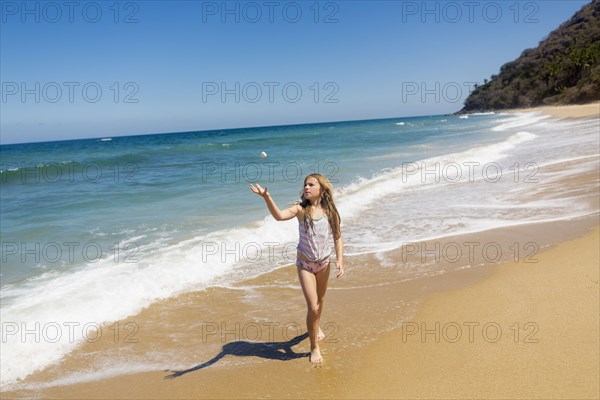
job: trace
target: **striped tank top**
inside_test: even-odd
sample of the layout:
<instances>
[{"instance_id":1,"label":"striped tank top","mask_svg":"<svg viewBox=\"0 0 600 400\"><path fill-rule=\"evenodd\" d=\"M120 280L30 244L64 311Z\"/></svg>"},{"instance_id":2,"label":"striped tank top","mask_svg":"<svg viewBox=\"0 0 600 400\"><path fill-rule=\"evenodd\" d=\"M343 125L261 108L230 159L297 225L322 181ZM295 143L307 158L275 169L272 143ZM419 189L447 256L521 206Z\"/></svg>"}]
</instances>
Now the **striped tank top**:
<instances>
[{"instance_id":1,"label":"striped tank top","mask_svg":"<svg viewBox=\"0 0 600 400\"><path fill-rule=\"evenodd\" d=\"M310 261L320 261L330 256L333 250L332 231L327 217L324 214L321 218L313 219L313 224L314 230L310 226L306 227L303 221L299 221L299 242L297 248L297 250L305 255Z\"/></svg>"}]
</instances>

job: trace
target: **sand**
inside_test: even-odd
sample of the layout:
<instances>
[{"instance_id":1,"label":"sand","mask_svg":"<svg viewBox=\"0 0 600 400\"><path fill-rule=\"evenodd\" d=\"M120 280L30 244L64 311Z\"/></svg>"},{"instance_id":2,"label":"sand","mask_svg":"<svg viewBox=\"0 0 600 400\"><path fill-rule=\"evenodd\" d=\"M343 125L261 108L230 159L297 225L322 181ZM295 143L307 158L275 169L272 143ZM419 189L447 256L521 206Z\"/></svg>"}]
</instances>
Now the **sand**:
<instances>
[{"instance_id":1,"label":"sand","mask_svg":"<svg viewBox=\"0 0 600 400\"><path fill-rule=\"evenodd\" d=\"M346 394L359 397L396 398L599 398L599 266L599 232L597 228L583 238L561 244L538 256L539 262L527 264L521 262L495 266L493 276L469 287L432 296L421 305L416 316L401 329L385 335L366 352L364 369L349 378Z\"/></svg>"},{"instance_id":2,"label":"sand","mask_svg":"<svg viewBox=\"0 0 600 400\"><path fill-rule=\"evenodd\" d=\"M549 106L508 110L507 112L541 112L555 117L564 118L576 118L600 116L600 102L591 103L582 105Z\"/></svg>"}]
</instances>

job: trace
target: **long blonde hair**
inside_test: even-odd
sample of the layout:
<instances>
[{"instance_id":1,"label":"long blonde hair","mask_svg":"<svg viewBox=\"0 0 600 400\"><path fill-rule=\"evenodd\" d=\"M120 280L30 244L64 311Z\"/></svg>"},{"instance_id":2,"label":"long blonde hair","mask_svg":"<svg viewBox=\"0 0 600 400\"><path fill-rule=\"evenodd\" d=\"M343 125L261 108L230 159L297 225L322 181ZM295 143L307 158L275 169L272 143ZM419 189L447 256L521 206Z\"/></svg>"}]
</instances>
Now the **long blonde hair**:
<instances>
[{"instance_id":1,"label":"long blonde hair","mask_svg":"<svg viewBox=\"0 0 600 400\"><path fill-rule=\"evenodd\" d=\"M317 173L305 176L304 183L306 185L306 180L311 177L315 178L319 182L321 194L320 203L325 215L327 216L333 234L334 240L338 240L341 236L341 227L340 229L341 219L339 213L335 205L333 197L333 189L331 184L327 177ZM299 204L302 208L299 214L299 218L305 225L307 229L310 227L314 229L313 222L310 211L312 207L309 200L304 197L304 190L301 191L301 201Z\"/></svg>"}]
</instances>

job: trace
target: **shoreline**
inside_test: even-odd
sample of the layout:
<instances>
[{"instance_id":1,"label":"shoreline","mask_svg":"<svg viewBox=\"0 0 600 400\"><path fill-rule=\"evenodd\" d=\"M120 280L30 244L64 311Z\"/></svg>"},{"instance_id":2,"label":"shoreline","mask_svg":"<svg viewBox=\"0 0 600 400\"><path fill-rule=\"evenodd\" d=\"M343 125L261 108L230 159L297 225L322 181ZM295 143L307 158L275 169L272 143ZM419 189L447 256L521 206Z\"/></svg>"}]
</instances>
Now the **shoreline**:
<instances>
[{"instance_id":1,"label":"shoreline","mask_svg":"<svg viewBox=\"0 0 600 400\"><path fill-rule=\"evenodd\" d=\"M600 102L595 102L579 105L544 106L536 107L500 110L496 111L497 112L515 113L532 112L540 112L553 117L560 118L575 118L600 117Z\"/></svg>"},{"instance_id":2,"label":"shoreline","mask_svg":"<svg viewBox=\"0 0 600 400\"><path fill-rule=\"evenodd\" d=\"M359 290L336 290L334 284L328 300L324 329L330 337L321 347L326 361L320 369L312 367L305 357L282 359L265 349L274 342L287 342L294 353L308 352L308 339L292 344L296 331L292 330L286 335L276 328L272 337L262 336L258 350L241 347L231 350L227 345L254 342L233 328L236 318L224 317L218 322L226 322L230 334L215 336L210 357L192 357L192 370L174 379L165 379L174 371L156 368L152 371L132 372L91 381L3 393L3 398L248 398L271 396L277 398L319 397L332 398L534 398L569 397L570 380L560 380L566 364L569 368L569 379L584 379L578 398L593 398L594 380L593 357L598 354L598 349L589 346L598 340L598 247L600 226L597 216L583 221L563 224L566 236L577 236L548 246L535 255L535 262L515 261L477 268L461 269L404 284L399 283ZM392 315L403 323L391 330L379 333L374 340L356 335L348 325L366 323L349 314L348 304L355 302L357 297L379 303L378 297L389 300L398 296L400 290L427 293L411 315ZM184 324L197 323L196 302L209 301L213 293L183 294L190 308L176 311ZM141 330L138 346L169 345L162 337L166 332ZM173 299L164 303L161 312L146 310L136 317L138 321L148 321L163 315L165 309L180 308L184 302ZM84 360L67 359L59 370L85 370ZM278 309L266 321L285 323ZM213 365L205 365L218 354L227 355ZM503 235L514 237L516 231L504 230ZM547 230L550 225L546 224L537 231ZM167 318L168 325L175 325L172 318ZM428 332L421 341L421 329ZM247 318L246 322L256 323L257 319ZM543 377L537 372L541 366L544 371ZM44 372L35 375L43 381ZM557 325L569 328L556 330Z\"/></svg>"},{"instance_id":3,"label":"shoreline","mask_svg":"<svg viewBox=\"0 0 600 400\"><path fill-rule=\"evenodd\" d=\"M473 267L463 268L451 262L444 264L443 273L408 281L396 280L393 269L373 255L358 257L352 261L365 266L383 283L374 285L353 272L353 282L339 282L331 275L324 321L332 335L322 348L326 362L321 368L313 368L304 358L281 360L281 351L269 352L267 347L250 348L226 347L233 342L240 344L252 338L242 330L259 322L278 325L295 324L305 330L303 318L305 311L294 270L283 268L227 288L213 288L200 292L186 293L151 306L122 323L133 321L139 325L138 343L130 344L105 340L92 344L86 343L56 365L30 375L25 381L42 384L38 388L2 392L2 398L40 397L45 398L175 398L322 397L397 397L414 390L411 397L453 397L474 396L468 391L449 391L425 375L429 367L444 363L434 358L440 347L433 347L434 356L426 361L420 356L432 350L430 342L399 353L390 351L402 336L406 321L431 321L471 323L470 315L485 323L496 320L481 313L472 300L487 301L495 308L513 300L506 297L503 302L482 290L473 295L471 291L489 281L524 285L519 270L535 269L538 277L545 273L539 268L523 268L523 260L510 262L511 253L502 265L473 259ZM505 249L516 241L541 243L539 257L546 266L567 254L572 258L584 253L597 258L597 251L590 248L590 238L598 235L598 212L576 221L563 221L507 227L471 234L455 235L437 242L484 240L493 241ZM112 367L120 358L139 360L140 370L108 368L105 376L99 380L75 383L78 373L94 362ZM182 370L205 363L222 352L225 356L213 367L189 372L171 380L164 379L170 373L162 369L161 364ZM274 341L289 345L296 333L277 329L261 331L260 341L270 347ZM517 312L532 306L539 310L546 301L553 304L557 300L548 294L543 298L516 293ZM442 350L458 358L469 357L477 346L446 343ZM400 249L385 254L387 264L398 265L411 261ZM472 314L453 314L456 310L444 309L444 304L464 295L459 309ZM413 357L414 365L397 377L398 363L406 357ZM219 329L220 325L233 332L223 337L206 335L208 327ZM600 103L593 103L581 117L597 116ZM503 320L500 326L508 333L513 323L527 323L523 318L513 321ZM291 350L301 354L309 349L305 338ZM564 243L574 240L586 242L573 252ZM557 287L568 279L561 275L547 281ZM475 368L470 373L453 377L456 381L479 375ZM181 348L175 357L167 358L161 349L171 350ZM582 311L563 293L574 313L581 316ZM42 382L62 380L63 386L44 387ZM500 391L481 391L479 397L499 396ZM94 354L114 353L114 357L96 360ZM447 374L455 369L449 357L444 367ZM588 276L592 261L583 260ZM598 179L590 174L584 178L587 182ZM144 356L149 354L155 362L152 366ZM427 384L441 390L427 392ZM514 357L516 351L513 346L506 349ZM538 314L536 318L546 321L547 315ZM267 304L263 309L257 310L257 304ZM564 347L577 344L561 342ZM520 333L524 326L520 325L515 330ZM416 260L423 255L411 254ZM596 233L588 233L592 225ZM352 307L359 300L361 307ZM462 350L453 354L453 347ZM383 313L381 305L389 306ZM306 392L307 386L316 392ZM568 183L577 186L574 180Z\"/></svg>"}]
</instances>

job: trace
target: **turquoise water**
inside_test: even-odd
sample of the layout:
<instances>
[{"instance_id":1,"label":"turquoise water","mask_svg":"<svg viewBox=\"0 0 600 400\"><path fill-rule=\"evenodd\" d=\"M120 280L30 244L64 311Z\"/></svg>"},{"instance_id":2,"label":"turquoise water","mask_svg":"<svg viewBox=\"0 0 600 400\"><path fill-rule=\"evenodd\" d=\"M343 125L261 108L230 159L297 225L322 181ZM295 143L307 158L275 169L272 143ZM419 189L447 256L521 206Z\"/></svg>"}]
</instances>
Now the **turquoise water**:
<instances>
[{"instance_id":1,"label":"turquoise water","mask_svg":"<svg viewBox=\"0 0 600 400\"><path fill-rule=\"evenodd\" d=\"M274 196L285 203L297 199L305 174L319 172L329 177L337 187L345 187L358 177L369 177L387 168L395 168L400 161L408 162L459 149L471 141L485 141L477 126L490 118L481 116L478 122L468 122L454 117L433 116L428 117L355 122L151 135L1 146L2 219L3 265L2 284L12 283L35 276L53 268L69 268L103 256L115 255L121 248L114 243L130 243L134 246L148 245L161 238L176 241L210 232L242 226L264 216L264 206L247 189L248 182L257 182L270 187ZM263 150L269 155L265 160L259 156ZM134 254L132 246L125 254ZM380 156L393 153L388 159Z\"/></svg>"},{"instance_id":2,"label":"turquoise water","mask_svg":"<svg viewBox=\"0 0 600 400\"><path fill-rule=\"evenodd\" d=\"M297 237L296 221L276 222L268 213L263 200L248 189L250 181L267 186L281 209L298 200L304 176L318 171L332 180L340 213L348 265L354 255L400 248L405 243L525 223L577 217L595 212L578 194L558 189L549 197L543 193L557 179L581 172L581 168L598 168L598 120L556 121L535 113L456 116L436 116L123 137L0 146L1 276L1 319L12 327L38 323L94 322L101 324L125 318L160 299L216 285L222 286L290 264ZM2 385L7 384L62 357L78 344L65 338L54 342L19 341L17 334L2 342ZM546 173L545 170L574 159L579 167ZM34 362L23 362L36 354Z\"/></svg>"}]
</instances>

